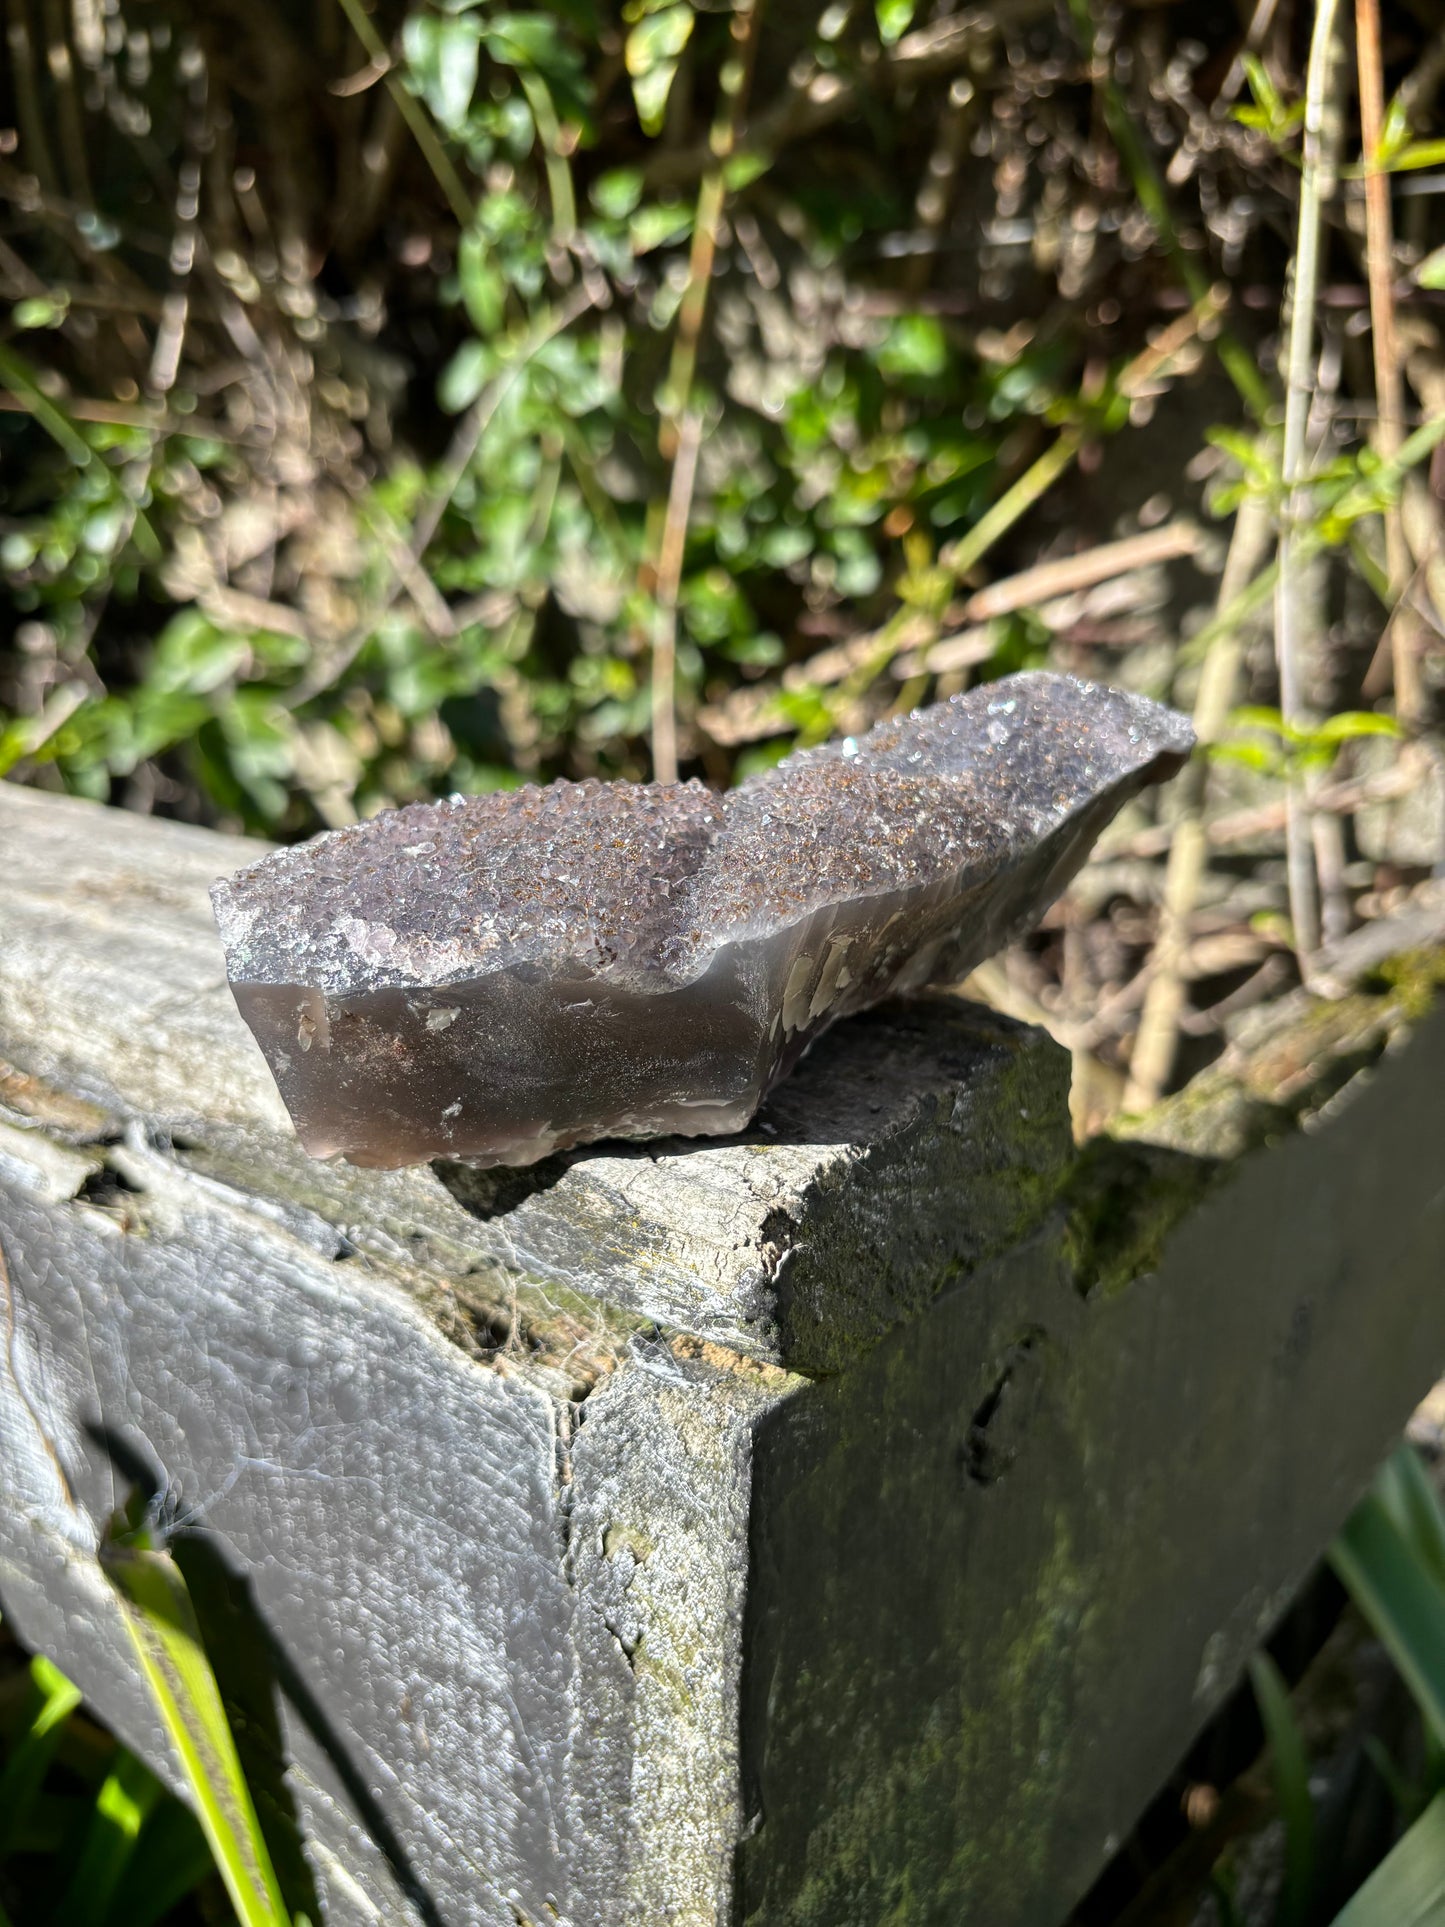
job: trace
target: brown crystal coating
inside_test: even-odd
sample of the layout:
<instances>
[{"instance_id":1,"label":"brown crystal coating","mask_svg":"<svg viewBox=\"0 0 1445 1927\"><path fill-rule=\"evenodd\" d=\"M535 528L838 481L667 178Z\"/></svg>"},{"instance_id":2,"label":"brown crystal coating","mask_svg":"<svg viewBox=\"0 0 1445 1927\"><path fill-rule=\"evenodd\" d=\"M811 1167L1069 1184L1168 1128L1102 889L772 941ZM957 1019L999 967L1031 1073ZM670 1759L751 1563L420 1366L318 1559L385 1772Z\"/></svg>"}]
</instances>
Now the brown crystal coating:
<instances>
[{"instance_id":1,"label":"brown crystal coating","mask_svg":"<svg viewBox=\"0 0 1445 1927\"><path fill-rule=\"evenodd\" d=\"M1144 699L1058 675L1013 676L840 743L796 754L722 798L696 783L660 786L564 782L404 808L270 855L212 891L230 979L308 1150L383 1166L441 1156L521 1164L594 1137L735 1131L826 1024L900 989L957 979L1039 915L1081 863L1095 836L1128 796L1179 767L1194 740L1184 718Z\"/></svg>"}]
</instances>

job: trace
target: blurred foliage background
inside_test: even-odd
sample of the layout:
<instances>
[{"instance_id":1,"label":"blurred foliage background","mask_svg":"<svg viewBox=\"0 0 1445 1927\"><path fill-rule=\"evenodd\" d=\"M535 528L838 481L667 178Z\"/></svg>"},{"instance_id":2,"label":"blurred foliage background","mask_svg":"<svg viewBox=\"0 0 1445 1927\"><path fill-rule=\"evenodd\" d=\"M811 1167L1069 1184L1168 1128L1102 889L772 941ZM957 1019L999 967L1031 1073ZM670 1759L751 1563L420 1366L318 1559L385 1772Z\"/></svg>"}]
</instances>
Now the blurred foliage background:
<instances>
[{"instance_id":1,"label":"blurred foliage background","mask_svg":"<svg viewBox=\"0 0 1445 1927\"><path fill-rule=\"evenodd\" d=\"M1258 1006L1304 987L1335 994L1373 975L1428 1003L1445 934L1445 554L1444 0L1117 0L810 0L574 0L530 9L455 0L0 0L0 777L204 823L291 839L412 799L563 776L740 778L792 747L1030 665L1114 680L1192 708L1205 751L1168 792L1126 813L1037 933L974 976L972 992L1052 1029L1072 1050L1080 1131L1146 1107L1240 1037ZM1080 1919L1326 1922L1339 1902L1329 1869L1306 1878L1312 1781L1266 1674L1261 1692L1279 1786L1218 1804L1165 1789L1200 1880L1241 1827L1271 1867L1266 1900L1235 1904L1250 1845L1217 1862L1215 1897L1148 1912L1158 1850ZM59 1890L41 1857L83 1837L114 1844L113 1781L135 1841L159 1792L75 1711L73 1690L0 1647L0 1769L45 1798L54 1731L65 1800L23 1850L45 1920ZM1440 1654L1412 1655L1379 1602L1441 1576L1442 1515L1418 1502L1416 1554L1356 1594L1422 1706L1430 1738L1397 1770L1367 1707L1357 1748L1392 1796L1351 1879L1400 1836L1362 1923L1396 1927L1421 1855L1445 1892ZM157 1865L201 1879L196 1831L166 1804ZM171 1889L146 1881L148 1913L117 1884L117 1919L161 1918Z\"/></svg>"},{"instance_id":2,"label":"blurred foliage background","mask_svg":"<svg viewBox=\"0 0 1445 1927\"><path fill-rule=\"evenodd\" d=\"M1444 799L1431 722L1441 677L1439 499L1429 463L1445 394L1437 100L1445 62L1440 0L1360 0L1363 38L1342 9L1306 166L1303 92L1315 10L1284 0L1197 7L1013 0L959 10L948 0L576 1L525 11L454 0L3 0L8 57L0 90L0 388L0 775L285 839L410 799L564 775L738 777L791 747L1017 667L1048 663L1198 705L1215 753L1208 789L1184 805L1212 823L1207 881L1190 885L1168 976L1194 1007L1153 1014L1138 1099L1219 1047L1218 1007L1296 982L1321 944L1400 904L1435 867ZM1097 1113L1120 1099L1171 902L1158 834L1136 817L1037 941L1007 960L993 1000L1049 1020L1098 1071ZM1301 181L1325 175L1323 235L1308 273L1307 502L1283 458L1285 292L1302 230ZM1270 637L1269 550L1286 519L1306 538L1290 599L1301 640L1284 698ZM1320 916L1287 890L1283 792L1309 778ZM1388 181L1389 259L1383 290L1369 276L1367 175ZM1392 404L1377 405L1377 348L1387 334Z\"/></svg>"}]
</instances>

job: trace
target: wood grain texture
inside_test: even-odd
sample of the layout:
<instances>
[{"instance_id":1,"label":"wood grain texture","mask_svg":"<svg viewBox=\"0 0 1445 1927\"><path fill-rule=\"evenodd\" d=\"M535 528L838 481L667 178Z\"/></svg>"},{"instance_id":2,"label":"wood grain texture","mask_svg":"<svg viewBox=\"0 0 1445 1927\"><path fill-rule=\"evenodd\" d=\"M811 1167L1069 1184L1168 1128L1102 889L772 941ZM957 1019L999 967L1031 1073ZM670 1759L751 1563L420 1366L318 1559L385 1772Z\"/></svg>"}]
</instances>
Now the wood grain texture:
<instances>
[{"instance_id":1,"label":"wood grain texture","mask_svg":"<svg viewBox=\"0 0 1445 1927\"><path fill-rule=\"evenodd\" d=\"M350 1171L300 1154L220 980L203 885L247 845L0 787L0 1227L10 1269L0 1367L0 1602L24 1639L51 1653L121 1734L176 1783L95 1551L115 1503L136 1482L183 1528L177 1540L293 1900L333 1927L389 1922L488 1927L1053 1927L1100 1867L1317 1557L1445 1356L1445 1015L1406 1032L1399 1008L1310 1007L1111 1159L1071 1167L1062 1056L1045 1039L948 999L875 1014L830 1035L741 1141L592 1150L530 1174Z\"/></svg>"},{"instance_id":2,"label":"wood grain texture","mask_svg":"<svg viewBox=\"0 0 1445 1927\"><path fill-rule=\"evenodd\" d=\"M1445 1362L1445 1011L1334 1101L1308 1131L1247 1157L1169 1237L1156 1269L1116 1292L1081 1296L1064 1242L1048 1234L978 1273L840 1379L806 1386L762 1419L754 1449L753 1554L745 1636L743 1734L745 1836L739 1851L737 1917L749 1927L975 1927L1056 1927L1121 1841L1286 1608Z\"/></svg>"},{"instance_id":3,"label":"wood grain texture","mask_svg":"<svg viewBox=\"0 0 1445 1927\"><path fill-rule=\"evenodd\" d=\"M258 844L0 786L0 1047L19 1067L181 1141L178 1162L249 1193L283 1191L291 1204L426 1287L460 1278L483 1315L516 1311L548 1356L575 1356L580 1337L564 1311L557 1331L558 1293L585 1297L779 1364L828 1371L918 1309L946 1280L1010 1243L1039 1215L1069 1156L1066 1056L1042 1034L954 1000L935 999L925 1014L899 1007L848 1023L826 1037L741 1138L588 1148L521 1173L475 1173L450 1165L379 1174L311 1161L299 1152L261 1057L231 1000L205 890L210 880L256 858ZM971 1211L957 1211L958 1185L968 1185Z\"/></svg>"}]
</instances>

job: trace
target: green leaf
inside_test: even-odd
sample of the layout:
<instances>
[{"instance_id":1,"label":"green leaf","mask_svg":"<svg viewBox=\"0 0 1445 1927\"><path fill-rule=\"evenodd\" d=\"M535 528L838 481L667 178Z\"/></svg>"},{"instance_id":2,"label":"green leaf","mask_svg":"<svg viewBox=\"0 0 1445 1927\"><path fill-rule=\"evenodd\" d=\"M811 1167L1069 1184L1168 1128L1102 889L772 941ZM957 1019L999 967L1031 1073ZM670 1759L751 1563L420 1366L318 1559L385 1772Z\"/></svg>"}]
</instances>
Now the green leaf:
<instances>
[{"instance_id":1,"label":"green leaf","mask_svg":"<svg viewBox=\"0 0 1445 1927\"><path fill-rule=\"evenodd\" d=\"M1279 709L1258 705L1242 705L1231 712L1229 720L1233 727L1258 729L1277 736L1286 734L1286 727Z\"/></svg>"},{"instance_id":2,"label":"green leaf","mask_svg":"<svg viewBox=\"0 0 1445 1927\"><path fill-rule=\"evenodd\" d=\"M690 233L693 220L692 206L679 203L657 203L639 208L631 219L629 233L632 248L635 254L644 254Z\"/></svg>"},{"instance_id":3,"label":"green leaf","mask_svg":"<svg viewBox=\"0 0 1445 1927\"><path fill-rule=\"evenodd\" d=\"M680 58L692 35L695 19L691 5L684 3L665 6L639 20L626 37L624 56L640 123L645 133L655 136L662 131L667 102Z\"/></svg>"},{"instance_id":4,"label":"green leaf","mask_svg":"<svg viewBox=\"0 0 1445 1927\"><path fill-rule=\"evenodd\" d=\"M1334 1927L1445 1927L1445 1793L1437 1795L1424 1812L1335 1918Z\"/></svg>"},{"instance_id":5,"label":"green leaf","mask_svg":"<svg viewBox=\"0 0 1445 1927\"><path fill-rule=\"evenodd\" d=\"M239 1760L215 1676L207 1657L185 1580L170 1554L112 1539L102 1548L102 1562L122 1602L125 1622L159 1716L187 1778L200 1822L241 1927L289 1927L289 1919Z\"/></svg>"},{"instance_id":6,"label":"green leaf","mask_svg":"<svg viewBox=\"0 0 1445 1927\"><path fill-rule=\"evenodd\" d=\"M469 15L446 17L412 12L403 25L403 45L412 81L439 124L455 136L463 131L476 87L483 29L478 21Z\"/></svg>"},{"instance_id":7,"label":"green leaf","mask_svg":"<svg viewBox=\"0 0 1445 1927\"><path fill-rule=\"evenodd\" d=\"M65 1722L81 1703L81 1692L42 1656L30 1661L30 1712L0 1781L0 1860L12 1850L36 1801L52 1758L62 1736Z\"/></svg>"},{"instance_id":8,"label":"green leaf","mask_svg":"<svg viewBox=\"0 0 1445 1927\"><path fill-rule=\"evenodd\" d=\"M459 413L471 406L483 390L493 365L493 357L487 345L478 339L462 343L442 371L437 384L437 397L440 406L449 413Z\"/></svg>"},{"instance_id":9,"label":"green leaf","mask_svg":"<svg viewBox=\"0 0 1445 1927\"><path fill-rule=\"evenodd\" d=\"M67 1892L59 1904L58 1915L70 1927L104 1927L111 1915L111 1902L130 1861L145 1823L164 1793L158 1781L135 1756L122 1749L96 1797Z\"/></svg>"},{"instance_id":10,"label":"green leaf","mask_svg":"<svg viewBox=\"0 0 1445 1927\"><path fill-rule=\"evenodd\" d=\"M1245 52L1241 57L1241 63L1256 103L1269 114L1277 114L1282 104L1281 97L1263 61L1255 52Z\"/></svg>"},{"instance_id":11,"label":"green leaf","mask_svg":"<svg viewBox=\"0 0 1445 1927\"><path fill-rule=\"evenodd\" d=\"M500 62L513 66L526 65L541 73L550 73L560 77L570 75L577 63L561 38L558 19L551 14L535 12L524 14L498 14L487 20L484 28L489 52Z\"/></svg>"},{"instance_id":12,"label":"green leaf","mask_svg":"<svg viewBox=\"0 0 1445 1927\"><path fill-rule=\"evenodd\" d=\"M491 338L501 329L505 310L506 280L492 258L487 241L474 225L461 238L458 259L459 279L463 302L472 325L483 338Z\"/></svg>"},{"instance_id":13,"label":"green leaf","mask_svg":"<svg viewBox=\"0 0 1445 1927\"><path fill-rule=\"evenodd\" d=\"M643 191L643 174L638 168L615 168L601 175L592 184L589 191L591 200L598 213L608 218L620 220L625 219L638 207Z\"/></svg>"},{"instance_id":14,"label":"green leaf","mask_svg":"<svg viewBox=\"0 0 1445 1927\"><path fill-rule=\"evenodd\" d=\"M208 694L230 680L251 651L247 636L220 629L196 608L186 608L174 616L157 638L145 678L146 689L157 694Z\"/></svg>"},{"instance_id":15,"label":"green leaf","mask_svg":"<svg viewBox=\"0 0 1445 1927\"><path fill-rule=\"evenodd\" d=\"M209 1845L193 1813L178 1801L170 1798L158 1806L147 1821L113 1901L107 1927L153 1927L215 1870Z\"/></svg>"},{"instance_id":16,"label":"green leaf","mask_svg":"<svg viewBox=\"0 0 1445 1927\"><path fill-rule=\"evenodd\" d=\"M880 38L885 46L892 46L906 33L912 22L916 8L916 0L875 0L875 14Z\"/></svg>"},{"instance_id":17,"label":"green leaf","mask_svg":"<svg viewBox=\"0 0 1445 1927\"><path fill-rule=\"evenodd\" d=\"M772 163L769 157L761 151L742 149L730 156L724 164L722 174L724 186L731 193L739 192L767 172Z\"/></svg>"},{"instance_id":18,"label":"green leaf","mask_svg":"<svg viewBox=\"0 0 1445 1927\"><path fill-rule=\"evenodd\" d=\"M1331 1562L1356 1603L1375 1630L1436 1736L1445 1740L1445 1592L1414 1553L1410 1543L1377 1493L1370 1493L1360 1502L1330 1551Z\"/></svg>"},{"instance_id":19,"label":"green leaf","mask_svg":"<svg viewBox=\"0 0 1445 1927\"><path fill-rule=\"evenodd\" d=\"M1398 1448L1376 1479L1376 1490L1423 1564L1432 1572L1438 1585L1445 1589L1445 1510L1436 1487L1415 1449L1406 1443Z\"/></svg>"},{"instance_id":20,"label":"green leaf","mask_svg":"<svg viewBox=\"0 0 1445 1927\"><path fill-rule=\"evenodd\" d=\"M45 329L55 328L65 320L69 306L68 296L48 295L27 298L16 302L11 311L12 319L17 330Z\"/></svg>"},{"instance_id":21,"label":"green leaf","mask_svg":"<svg viewBox=\"0 0 1445 1927\"><path fill-rule=\"evenodd\" d=\"M1387 106L1374 158L1375 166L1388 166L1390 162L1409 142L1411 131L1407 104L1401 92L1391 97Z\"/></svg>"},{"instance_id":22,"label":"green leaf","mask_svg":"<svg viewBox=\"0 0 1445 1927\"><path fill-rule=\"evenodd\" d=\"M1302 1927L1308 1917L1315 1872L1315 1814L1310 1792L1308 1756L1282 1679L1270 1656L1261 1652L1250 1662L1251 1680L1269 1748L1277 1803L1285 1829L1284 1877L1276 1918L1276 1927Z\"/></svg>"},{"instance_id":23,"label":"green leaf","mask_svg":"<svg viewBox=\"0 0 1445 1927\"><path fill-rule=\"evenodd\" d=\"M1423 259L1416 271L1416 280L1420 286L1433 290L1445 289L1445 246L1434 250Z\"/></svg>"},{"instance_id":24,"label":"green leaf","mask_svg":"<svg viewBox=\"0 0 1445 1927\"><path fill-rule=\"evenodd\" d=\"M1279 775L1283 768L1283 760L1277 750L1258 743L1238 742L1218 742L1204 746L1209 761L1240 766L1267 775Z\"/></svg>"},{"instance_id":25,"label":"green leaf","mask_svg":"<svg viewBox=\"0 0 1445 1927\"><path fill-rule=\"evenodd\" d=\"M1337 745L1356 738L1386 736L1398 738L1404 734L1401 726L1394 718L1372 712L1346 711L1333 715L1317 726L1305 732L1306 739L1310 744Z\"/></svg>"},{"instance_id":26,"label":"green leaf","mask_svg":"<svg viewBox=\"0 0 1445 1927\"><path fill-rule=\"evenodd\" d=\"M1435 167L1445 164L1445 139L1412 143L1393 156L1386 164L1388 171L1409 171Z\"/></svg>"},{"instance_id":27,"label":"green leaf","mask_svg":"<svg viewBox=\"0 0 1445 1927\"><path fill-rule=\"evenodd\" d=\"M942 374L948 363L947 339L942 325L934 316L913 314L895 318L875 357L881 373L894 378L913 376L932 378Z\"/></svg>"}]
</instances>

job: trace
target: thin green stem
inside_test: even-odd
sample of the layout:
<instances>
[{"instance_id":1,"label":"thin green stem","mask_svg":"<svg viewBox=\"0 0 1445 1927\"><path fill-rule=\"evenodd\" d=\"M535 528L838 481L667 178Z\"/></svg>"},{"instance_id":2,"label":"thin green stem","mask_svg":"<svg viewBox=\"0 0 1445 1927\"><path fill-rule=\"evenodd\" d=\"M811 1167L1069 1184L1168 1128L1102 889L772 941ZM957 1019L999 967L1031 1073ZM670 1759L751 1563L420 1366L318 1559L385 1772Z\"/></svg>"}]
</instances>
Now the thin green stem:
<instances>
[{"instance_id":1,"label":"thin green stem","mask_svg":"<svg viewBox=\"0 0 1445 1927\"><path fill-rule=\"evenodd\" d=\"M965 577L983 557L1044 494L1075 460L1085 439L1082 429L1073 426L1064 429L1057 438L945 554L942 560L955 576Z\"/></svg>"},{"instance_id":2,"label":"thin green stem","mask_svg":"<svg viewBox=\"0 0 1445 1927\"><path fill-rule=\"evenodd\" d=\"M95 468L124 496L116 476L85 440L66 413L46 396L21 359L0 343L0 384L11 391L35 420L77 467ZM133 515L133 532L137 546L147 561L157 562L162 554L161 545L152 527L135 502L125 496L127 511Z\"/></svg>"},{"instance_id":3,"label":"thin green stem","mask_svg":"<svg viewBox=\"0 0 1445 1927\"><path fill-rule=\"evenodd\" d=\"M391 56L363 8L360 0L338 0L350 25L371 60L384 71L386 86L444 194L455 218L465 228L474 214L472 200L423 107L392 68Z\"/></svg>"},{"instance_id":4,"label":"thin green stem","mask_svg":"<svg viewBox=\"0 0 1445 1927\"><path fill-rule=\"evenodd\" d=\"M550 92L541 76L531 71L519 68L519 78L532 112L542 153L552 211L553 238L564 244L574 235L577 226L575 199L571 171L562 149L561 128Z\"/></svg>"}]
</instances>

